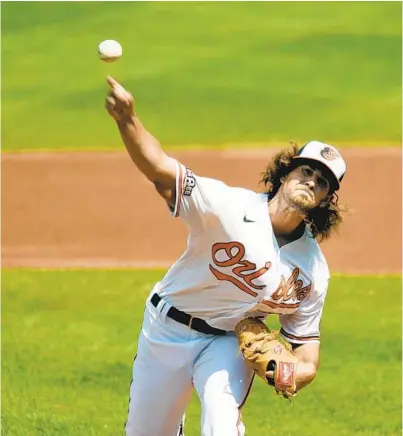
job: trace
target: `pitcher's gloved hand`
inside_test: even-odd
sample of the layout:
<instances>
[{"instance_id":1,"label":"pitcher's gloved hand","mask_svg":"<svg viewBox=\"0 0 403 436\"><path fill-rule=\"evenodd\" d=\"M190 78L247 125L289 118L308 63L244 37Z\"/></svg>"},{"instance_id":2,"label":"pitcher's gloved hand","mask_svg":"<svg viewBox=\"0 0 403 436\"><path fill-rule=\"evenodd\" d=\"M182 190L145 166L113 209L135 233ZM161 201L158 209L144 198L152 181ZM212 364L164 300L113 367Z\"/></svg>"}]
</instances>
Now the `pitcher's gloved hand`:
<instances>
[{"instance_id":1,"label":"pitcher's gloved hand","mask_svg":"<svg viewBox=\"0 0 403 436\"><path fill-rule=\"evenodd\" d=\"M278 331L271 331L264 322L256 318L246 318L239 322L235 328L235 332L237 336L241 352L246 362L265 382L274 387L275 391L287 399L291 400L296 394L296 373L297 365L299 360L292 350L291 344L282 339Z\"/></svg>"}]
</instances>

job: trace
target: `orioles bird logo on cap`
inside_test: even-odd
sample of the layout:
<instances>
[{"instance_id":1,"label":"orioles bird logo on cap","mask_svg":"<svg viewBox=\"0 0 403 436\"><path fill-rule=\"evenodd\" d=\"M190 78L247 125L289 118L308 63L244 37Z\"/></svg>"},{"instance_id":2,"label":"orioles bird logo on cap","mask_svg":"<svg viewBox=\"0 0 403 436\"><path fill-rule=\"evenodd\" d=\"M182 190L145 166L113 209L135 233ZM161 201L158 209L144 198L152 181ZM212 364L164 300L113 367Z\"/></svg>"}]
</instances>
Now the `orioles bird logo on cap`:
<instances>
[{"instance_id":1,"label":"orioles bird logo on cap","mask_svg":"<svg viewBox=\"0 0 403 436\"><path fill-rule=\"evenodd\" d=\"M320 152L321 156L327 160L334 160L340 157L339 153L335 150L329 147L324 147Z\"/></svg>"}]
</instances>

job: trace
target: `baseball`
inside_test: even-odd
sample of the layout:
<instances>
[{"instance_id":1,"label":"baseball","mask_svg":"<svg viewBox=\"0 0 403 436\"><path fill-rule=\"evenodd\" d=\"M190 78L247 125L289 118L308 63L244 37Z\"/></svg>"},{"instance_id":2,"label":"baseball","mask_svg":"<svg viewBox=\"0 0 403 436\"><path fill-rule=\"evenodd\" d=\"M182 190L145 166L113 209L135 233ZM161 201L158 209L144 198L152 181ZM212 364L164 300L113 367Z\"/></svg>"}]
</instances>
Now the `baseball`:
<instances>
[{"instance_id":1,"label":"baseball","mask_svg":"<svg viewBox=\"0 0 403 436\"><path fill-rule=\"evenodd\" d=\"M99 44L98 49L98 54L101 60L105 61L106 62L112 62L116 60L122 56L122 47L119 42L118 42L114 40L104 40Z\"/></svg>"}]
</instances>

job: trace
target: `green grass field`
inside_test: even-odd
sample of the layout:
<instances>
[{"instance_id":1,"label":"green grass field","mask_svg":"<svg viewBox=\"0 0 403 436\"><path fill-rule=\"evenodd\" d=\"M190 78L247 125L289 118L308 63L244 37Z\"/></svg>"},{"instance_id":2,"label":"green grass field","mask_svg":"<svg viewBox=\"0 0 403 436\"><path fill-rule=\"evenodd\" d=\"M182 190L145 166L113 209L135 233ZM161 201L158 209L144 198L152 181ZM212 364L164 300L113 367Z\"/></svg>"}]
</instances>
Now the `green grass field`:
<instances>
[{"instance_id":1,"label":"green grass field","mask_svg":"<svg viewBox=\"0 0 403 436\"><path fill-rule=\"evenodd\" d=\"M6 150L121 148L120 140L103 107L106 90L105 77L109 72L131 89L138 101L138 111L148 128L159 137L164 145L209 145L289 142L290 138L303 143L313 138L336 143L389 144L399 145L401 140L401 2L391 2L87 2L2 2L2 148ZM124 57L115 64L105 64L97 59L97 44L104 39L118 39L124 47Z\"/></svg>"},{"instance_id":2,"label":"green grass field","mask_svg":"<svg viewBox=\"0 0 403 436\"><path fill-rule=\"evenodd\" d=\"M9 436L65 436L116 435L123 434L123 424L126 418L128 389L131 377L131 364L141 323L145 299L155 281L162 277L163 271L128 270L124 271L54 271L4 270L2 277L2 434ZM290 404L277 396L258 380L244 409L244 416L250 436L289 436L293 435L316 436L396 436L401 434L401 277L351 277L335 276L331 284L322 324L322 360L317 379ZM188 411L187 436L199 435L199 408L195 397Z\"/></svg>"}]
</instances>

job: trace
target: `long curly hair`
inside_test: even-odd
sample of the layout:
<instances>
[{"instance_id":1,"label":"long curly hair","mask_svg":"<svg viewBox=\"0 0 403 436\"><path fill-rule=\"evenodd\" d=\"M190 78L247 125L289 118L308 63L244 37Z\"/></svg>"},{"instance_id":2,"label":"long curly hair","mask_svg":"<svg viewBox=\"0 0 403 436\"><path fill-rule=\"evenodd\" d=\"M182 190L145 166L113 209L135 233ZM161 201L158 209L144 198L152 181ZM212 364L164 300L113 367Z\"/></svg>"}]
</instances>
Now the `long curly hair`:
<instances>
[{"instance_id":1,"label":"long curly hair","mask_svg":"<svg viewBox=\"0 0 403 436\"><path fill-rule=\"evenodd\" d=\"M329 238L333 232L337 230L343 221L344 215L348 208L338 204L338 197L335 191L330 191L331 199L329 203L326 207L317 207L308 212L304 219L305 223L313 237L320 242ZM265 188L265 192L270 200L275 197L282 183L281 179L289 174L295 167L295 163L294 158L297 154L299 148L296 143L291 142L291 147L282 150L274 155L272 159L267 166L266 170L262 174L260 182Z\"/></svg>"}]
</instances>

